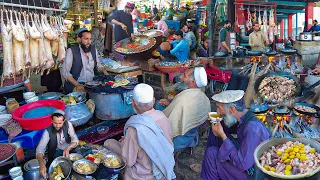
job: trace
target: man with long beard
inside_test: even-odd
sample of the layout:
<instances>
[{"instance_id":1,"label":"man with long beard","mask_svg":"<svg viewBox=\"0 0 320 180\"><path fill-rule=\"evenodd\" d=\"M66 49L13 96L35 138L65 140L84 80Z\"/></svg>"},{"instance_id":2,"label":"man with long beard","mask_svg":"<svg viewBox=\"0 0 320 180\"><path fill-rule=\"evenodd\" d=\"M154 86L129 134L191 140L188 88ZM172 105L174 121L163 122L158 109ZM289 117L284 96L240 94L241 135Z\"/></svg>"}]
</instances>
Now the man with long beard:
<instances>
[{"instance_id":1,"label":"man with long beard","mask_svg":"<svg viewBox=\"0 0 320 180\"><path fill-rule=\"evenodd\" d=\"M95 47L91 45L92 41L92 35L90 31L86 28L82 28L78 30L78 37L79 45L75 45L71 47L67 50L66 55L65 61L62 68L62 74L65 79L65 91L68 93L72 92L75 87L77 91L84 91L84 84L87 82L92 81L94 76L95 76L95 72L101 72L107 75L108 73L101 64L101 61L99 60L97 51Z\"/></svg>"},{"instance_id":2,"label":"man with long beard","mask_svg":"<svg viewBox=\"0 0 320 180\"><path fill-rule=\"evenodd\" d=\"M198 67L194 68L191 68L185 71L184 73L180 78L181 82L175 89L178 93L171 102L164 99L160 100L160 104L167 106L163 111L168 118L171 124L174 147L175 152L178 152L187 148L191 148L195 147L198 143L199 136L198 133L198 128L202 123L206 121L208 112L212 111L211 110L210 101L209 99L200 88L207 86L207 75L205 69L202 67Z\"/></svg>"},{"instance_id":3,"label":"man with long beard","mask_svg":"<svg viewBox=\"0 0 320 180\"><path fill-rule=\"evenodd\" d=\"M221 117L223 117L223 124L218 118L217 123L211 121L211 130L209 134L206 151L204 156L204 160L202 165L201 178L204 180L215 180L222 179L235 180L237 179L246 180L253 176L254 172L254 152L257 146L262 142L269 139L269 133L264 124L259 121L252 112L247 109L243 101L244 91L240 90L228 90L213 96L212 99L216 102L217 110L217 114ZM230 128L235 126L236 124L236 132L232 133ZM229 134L237 134L237 139Z\"/></svg>"},{"instance_id":4,"label":"man with long beard","mask_svg":"<svg viewBox=\"0 0 320 180\"><path fill-rule=\"evenodd\" d=\"M145 180L155 180L166 179L168 180L175 179L174 169L175 161L173 155L173 146L171 138L171 129L170 124L163 112L153 109L154 101L154 92L151 86L144 84L138 84L133 91L133 96L132 105L137 115L132 116L125 124L124 133L124 137L119 141L112 139L105 141L104 146L108 149L122 156L127 165L125 169L124 179Z\"/></svg>"},{"instance_id":5,"label":"man with long beard","mask_svg":"<svg viewBox=\"0 0 320 180\"><path fill-rule=\"evenodd\" d=\"M79 141L77 137L74 129L71 123L65 119L64 115L65 115L64 111L56 110L51 116L52 126L48 127L44 132L40 141L36 149L36 157L39 163L40 169L40 174L46 179L46 170L50 165L54 158L61 156L68 157L71 150L77 146ZM47 145L48 145L48 161L45 165L43 158L44 157Z\"/></svg>"}]
</instances>

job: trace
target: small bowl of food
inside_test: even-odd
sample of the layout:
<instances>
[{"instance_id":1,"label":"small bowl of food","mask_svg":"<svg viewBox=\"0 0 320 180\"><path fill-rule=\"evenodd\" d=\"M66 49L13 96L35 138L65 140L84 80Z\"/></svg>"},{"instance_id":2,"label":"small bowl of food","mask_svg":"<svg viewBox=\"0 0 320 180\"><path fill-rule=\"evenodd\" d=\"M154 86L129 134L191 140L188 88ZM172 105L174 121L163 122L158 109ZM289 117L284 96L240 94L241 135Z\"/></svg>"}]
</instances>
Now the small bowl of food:
<instances>
[{"instance_id":1,"label":"small bowl of food","mask_svg":"<svg viewBox=\"0 0 320 180\"><path fill-rule=\"evenodd\" d=\"M217 112L210 112L209 115L209 117L212 123L217 123L217 119L221 117L219 116L221 115L217 114Z\"/></svg>"},{"instance_id":2,"label":"small bowl of food","mask_svg":"<svg viewBox=\"0 0 320 180\"><path fill-rule=\"evenodd\" d=\"M109 130L109 127L107 126L101 126L97 128L97 132L102 135L103 134L107 134Z\"/></svg>"},{"instance_id":3,"label":"small bowl of food","mask_svg":"<svg viewBox=\"0 0 320 180\"><path fill-rule=\"evenodd\" d=\"M119 173L124 167L125 169L126 164L125 163L121 157L114 153L108 153L103 161L103 164L107 171L113 173Z\"/></svg>"},{"instance_id":4,"label":"small bowl of food","mask_svg":"<svg viewBox=\"0 0 320 180\"><path fill-rule=\"evenodd\" d=\"M69 159L73 162L74 162L83 158L83 156L81 154L77 153L72 153L70 154L69 155Z\"/></svg>"},{"instance_id":5,"label":"small bowl of food","mask_svg":"<svg viewBox=\"0 0 320 180\"><path fill-rule=\"evenodd\" d=\"M73 164L73 170L79 174L84 175L90 175L92 174L97 170L98 166L94 163L86 159L82 159L75 161Z\"/></svg>"}]
</instances>

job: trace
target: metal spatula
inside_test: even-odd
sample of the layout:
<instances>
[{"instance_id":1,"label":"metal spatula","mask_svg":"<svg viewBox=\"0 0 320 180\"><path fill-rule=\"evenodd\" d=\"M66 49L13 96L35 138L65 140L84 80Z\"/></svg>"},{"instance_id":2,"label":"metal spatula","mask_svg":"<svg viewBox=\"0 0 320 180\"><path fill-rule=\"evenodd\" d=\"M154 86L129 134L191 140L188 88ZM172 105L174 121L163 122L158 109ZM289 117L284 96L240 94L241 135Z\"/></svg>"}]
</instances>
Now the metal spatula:
<instances>
[{"instance_id":1,"label":"metal spatula","mask_svg":"<svg viewBox=\"0 0 320 180\"><path fill-rule=\"evenodd\" d=\"M127 30L125 30L127 34L129 37L129 42L132 43L133 43L133 39L132 39Z\"/></svg>"}]
</instances>

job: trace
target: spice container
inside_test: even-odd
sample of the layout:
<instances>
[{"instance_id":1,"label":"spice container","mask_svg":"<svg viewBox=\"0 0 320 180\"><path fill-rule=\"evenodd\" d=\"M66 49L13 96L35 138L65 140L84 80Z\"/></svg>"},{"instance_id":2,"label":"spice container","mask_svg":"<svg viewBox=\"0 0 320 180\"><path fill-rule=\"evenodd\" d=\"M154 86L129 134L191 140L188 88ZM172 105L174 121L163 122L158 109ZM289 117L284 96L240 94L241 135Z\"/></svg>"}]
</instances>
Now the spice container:
<instances>
[{"instance_id":1,"label":"spice container","mask_svg":"<svg viewBox=\"0 0 320 180\"><path fill-rule=\"evenodd\" d=\"M11 113L18 108L19 108L19 103L17 102L15 98L10 98L6 100L6 105L7 109L9 112L10 113Z\"/></svg>"}]
</instances>

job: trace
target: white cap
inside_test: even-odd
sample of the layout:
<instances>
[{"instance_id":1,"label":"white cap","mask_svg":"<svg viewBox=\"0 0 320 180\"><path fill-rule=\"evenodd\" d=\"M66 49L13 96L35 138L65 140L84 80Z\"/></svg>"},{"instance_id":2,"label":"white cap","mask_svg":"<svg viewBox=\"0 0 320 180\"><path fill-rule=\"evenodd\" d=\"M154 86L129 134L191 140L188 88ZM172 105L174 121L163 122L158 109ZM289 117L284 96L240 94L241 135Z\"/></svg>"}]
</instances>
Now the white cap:
<instances>
[{"instance_id":1,"label":"white cap","mask_svg":"<svg viewBox=\"0 0 320 180\"><path fill-rule=\"evenodd\" d=\"M196 67L194 70L194 76L196 83L197 87L199 88L203 87L207 85L207 75L205 69L202 67Z\"/></svg>"},{"instance_id":2,"label":"white cap","mask_svg":"<svg viewBox=\"0 0 320 180\"><path fill-rule=\"evenodd\" d=\"M53 114L62 114L60 115L65 116L65 112L62 110L57 109L57 110L54 111Z\"/></svg>"},{"instance_id":3,"label":"white cap","mask_svg":"<svg viewBox=\"0 0 320 180\"><path fill-rule=\"evenodd\" d=\"M137 85L136 85L133 91L133 98L136 102L145 103L149 103L153 101L154 99L154 93L153 88L149 85L142 83Z\"/></svg>"},{"instance_id":4,"label":"white cap","mask_svg":"<svg viewBox=\"0 0 320 180\"><path fill-rule=\"evenodd\" d=\"M214 101L226 104L231 103L238 101L242 99L244 95L244 91L242 90L226 90L228 91L224 91L220 93L216 94L213 96L212 97L212 98Z\"/></svg>"}]
</instances>

